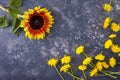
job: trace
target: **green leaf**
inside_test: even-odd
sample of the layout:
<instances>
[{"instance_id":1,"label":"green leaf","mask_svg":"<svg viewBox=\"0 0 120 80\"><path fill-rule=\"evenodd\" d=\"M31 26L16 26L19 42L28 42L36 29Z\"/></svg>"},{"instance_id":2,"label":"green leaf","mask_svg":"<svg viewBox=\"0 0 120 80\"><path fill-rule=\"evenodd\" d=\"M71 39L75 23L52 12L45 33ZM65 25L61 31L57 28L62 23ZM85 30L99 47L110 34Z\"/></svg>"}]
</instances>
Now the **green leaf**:
<instances>
[{"instance_id":1,"label":"green leaf","mask_svg":"<svg viewBox=\"0 0 120 80\"><path fill-rule=\"evenodd\" d=\"M20 26L21 20L17 18L15 18L13 24L13 33L17 35L17 37L22 30L22 28Z\"/></svg>"},{"instance_id":2,"label":"green leaf","mask_svg":"<svg viewBox=\"0 0 120 80\"><path fill-rule=\"evenodd\" d=\"M21 10L16 9L18 8L9 7L9 9L8 9L11 17L16 18L17 18L17 15L22 12L21 11Z\"/></svg>"},{"instance_id":3,"label":"green leaf","mask_svg":"<svg viewBox=\"0 0 120 80\"><path fill-rule=\"evenodd\" d=\"M22 0L10 0L9 5L10 6L15 8L19 8L22 4Z\"/></svg>"},{"instance_id":4,"label":"green leaf","mask_svg":"<svg viewBox=\"0 0 120 80\"><path fill-rule=\"evenodd\" d=\"M4 28L8 27L9 23L9 21L7 17L5 16L7 15L0 17L0 29L3 28Z\"/></svg>"}]
</instances>

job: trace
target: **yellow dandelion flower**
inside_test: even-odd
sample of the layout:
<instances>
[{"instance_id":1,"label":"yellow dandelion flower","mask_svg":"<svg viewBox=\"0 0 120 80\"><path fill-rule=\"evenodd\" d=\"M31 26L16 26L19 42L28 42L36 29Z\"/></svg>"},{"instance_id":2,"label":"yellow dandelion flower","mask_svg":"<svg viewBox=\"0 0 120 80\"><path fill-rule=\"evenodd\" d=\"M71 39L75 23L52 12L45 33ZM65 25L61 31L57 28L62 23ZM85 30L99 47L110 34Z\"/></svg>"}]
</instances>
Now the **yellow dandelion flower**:
<instances>
[{"instance_id":1,"label":"yellow dandelion flower","mask_svg":"<svg viewBox=\"0 0 120 80\"><path fill-rule=\"evenodd\" d=\"M103 61L105 58L105 56L101 53L100 53L96 55L95 58L97 60Z\"/></svg>"},{"instance_id":2,"label":"yellow dandelion flower","mask_svg":"<svg viewBox=\"0 0 120 80\"><path fill-rule=\"evenodd\" d=\"M106 29L107 29L110 24L110 22L113 20L109 17L106 17L103 24L103 28Z\"/></svg>"},{"instance_id":3,"label":"yellow dandelion flower","mask_svg":"<svg viewBox=\"0 0 120 80\"><path fill-rule=\"evenodd\" d=\"M112 7L111 4L107 3L106 2L103 6L103 9L108 12L112 11Z\"/></svg>"},{"instance_id":4,"label":"yellow dandelion flower","mask_svg":"<svg viewBox=\"0 0 120 80\"><path fill-rule=\"evenodd\" d=\"M84 53L84 46L80 46L76 48L76 54L78 54L78 55L82 53L83 51Z\"/></svg>"},{"instance_id":5,"label":"yellow dandelion flower","mask_svg":"<svg viewBox=\"0 0 120 80\"><path fill-rule=\"evenodd\" d=\"M110 38L112 39L117 37L117 35L115 34L110 34L109 37Z\"/></svg>"},{"instance_id":6,"label":"yellow dandelion flower","mask_svg":"<svg viewBox=\"0 0 120 80\"><path fill-rule=\"evenodd\" d=\"M112 52L115 53L119 53L120 51L120 47L117 45L113 44L111 47Z\"/></svg>"},{"instance_id":7,"label":"yellow dandelion flower","mask_svg":"<svg viewBox=\"0 0 120 80\"><path fill-rule=\"evenodd\" d=\"M97 76L98 72L97 74L98 70L99 69L95 68L94 69L90 71L90 76L93 77L93 76Z\"/></svg>"},{"instance_id":8,"label":"yellow dandelion flower","mask_svg":"<svg viewBox=\"0 0 120 80\"><path fill-rule=\"evenodd\" d=\"M120 53L117 55L120 56Z\"/></svg>"},{"instance_id":9,"label":"yellow dandelion flower","mask_svg":"<svg viewBox=\"0 0 120 80\"><path fill-rule=\"evenodd\" d=\"M109 64L111 67L115 67L116 63L116 59L113 57L112 56L109 60Z\"/></svg>"},{"instance_id":10,"label":"yellow dandelion flower","mask_svg":"<svg viewBox=\"0 0 120 80\"><path fill-rule=\"evenodd\" d=\"M92 60L92 58L90 57L88 57L83 60L83 65L85 65L89 64Z\"/></svg>"},{"instance_id":11,"label":"yellow dandelion flower","mask_svg":"<svg viewBox=\"0 0 120 80\"><path fill-rule=\"evenodd\" d=\"M101 62L97 62L96 64L96 68L100 71L102 71L103 67L102 68L102 63Z\"/></svg>"},{"instance_id":12,"label":"yellow dandelion flower","mask_svg":"<svg viewBox=\"0 0 120 80\"><path fill-rule=\"evenodd\" d=\"M56 58L50 58L52 59L48 60L48 65L52 67L55 67L57 65L58 61Z\"/></svg>"},{"instance_id":13,"label":"yellow dandelion flower","mask_svg":"<svg viewBox=\"0 0 120 80\"><path fill-rule=\"evenodd\" d=\"M71 62L71 57L66 55L64 55L64 56L61 60L62 65L63 64L67 64Z\"/></svg>"},{"instance_id":14,"label":"yellow dandelion flower","mask_svg":"<svg viewBox=\"0 0 120 80\"><path fill-rule=\"evenodd\" d=\"M82 71L85 71L87 68L88 67L84 65L80 65L79 67L78 65L78 69Z\"/></svg>"},{"instance_id":15,"label":"yellow dandelion flower","mask_svg":"<svg viewBox=\"0 0 120 80\"><path fill-rule=\"evenodd\" d=\"M104 61L103 63L102 61L102 66L107 69L109 68L109 65Z\"/></svg>"},{"instance_id":16,"label":"yellow dandelion flower","mask_svg":"<svg viewBox=\"0 0 120 80\"><path fill-rule=\"evenodd\" d=\"M111 24L111 29L115 32L116 32L120 31L120 26L118 24L114 23Z\"/></svg>"},{"instance_id":17,"label":"yellow dandelion flower","mask_svg":"<svg viewBox=\"0 0 120 80\"><path fill-rule=\"evenodd\" d=\"M45 8L40 8L40 6L37 6L39 7L35 7L34 9L28 9L28 11L25 11L23 16L24 18L25 19L21 21L21 27L24 28L25 34L25 36L29 38L30 39L35 39L39 40L44 38L45 36L46 31L48 33L50 33L50 27L51 29L53 22L54 24L54 20L51 14L51 12L50 12Z\"/></svg>"},{"instance_id":18,"label":"yellow dandelion flower","mask_svg":"<svg viewBox=\"0 0 120 80\"><path fill-rule=\"evenodd\" d=\"M109 39L105 41L104 46L105 49L108 49L112 46L113 42L111 39Z\"/></svg>"},{"instance_id":19,"label":"yellow dandelion flower","mask_svg":"<svg viewBox=\"0 0 120 80\"><path fill-rule=\"evenodd\" d=\"M70 64L66 64L64 65L60 68L60 72L66 72L64 73L69 72L67 71L71 68Z\"/></svg>"}]
</instances>

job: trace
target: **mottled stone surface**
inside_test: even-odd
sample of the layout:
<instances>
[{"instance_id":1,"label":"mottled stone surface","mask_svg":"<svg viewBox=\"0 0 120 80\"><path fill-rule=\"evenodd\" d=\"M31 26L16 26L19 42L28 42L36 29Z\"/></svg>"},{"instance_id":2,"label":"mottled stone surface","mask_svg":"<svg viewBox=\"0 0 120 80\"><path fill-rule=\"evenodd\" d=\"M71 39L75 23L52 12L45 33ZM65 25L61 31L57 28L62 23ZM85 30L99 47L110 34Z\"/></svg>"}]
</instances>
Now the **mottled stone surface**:
<instances>
[{"instance_id":1,"label":"mottled stone surface","mask_svg":"<svg viewBox=\"0 0 120 80\"><path fill-rule=\"evenodd\" d=\"M81 57L75 55L75 48L80 45L85 45L86 47L86 53L91 56L93 56L98 53L103 52L108 56L115 56L120 62L119 58L109 51L104 49L103 48L103 44L107 37L111 32L111 30L110 29L104 30L102 28L103 21L106 16L110 16L116 21L120 23L120 0L113 0L112 5L113 3L114 10L110 13L109 14L104 11L103 12L102 6L104 3L110 1L108 0L23 0L23 3L22 8L25 12L28 8L33 8L38 5L45 7L51 11L53 16L55 20L55 24L54 24L50 34L47 34L47 35L44 40L39 40L41 41L34 40L32 41L27 38L24 36L24 32L21 33L19 37L15 36L12 32L12 26L7 27L9 28L1 29L0 32L0 80L52 80L61 80L55 70L47 65L47 60L52 57L61 58L64 54L68 54L75 57ZM90 78L87 80L113 80L112 78L106 77L99 77L95 78ZM0 4L5 5L3 6L8 6L7 4L9 0L0 0ZM82 76L81 72L76 69L75 69L76 73L76 75L81 76ZM66 80L73 80L67 75L65 75ZM73 67L76 68L78 63L80 63L81 59L76 62L75 61L76 65ZM5 13L0 10L0 16L5 15L3 14ZM117 66L116 69L118 71L120 70L119 66ZM118 76L118 80L120 80L120 76ZM115 41L119 41L120 39L119 39Z\"/></svg>"}]
</instances>

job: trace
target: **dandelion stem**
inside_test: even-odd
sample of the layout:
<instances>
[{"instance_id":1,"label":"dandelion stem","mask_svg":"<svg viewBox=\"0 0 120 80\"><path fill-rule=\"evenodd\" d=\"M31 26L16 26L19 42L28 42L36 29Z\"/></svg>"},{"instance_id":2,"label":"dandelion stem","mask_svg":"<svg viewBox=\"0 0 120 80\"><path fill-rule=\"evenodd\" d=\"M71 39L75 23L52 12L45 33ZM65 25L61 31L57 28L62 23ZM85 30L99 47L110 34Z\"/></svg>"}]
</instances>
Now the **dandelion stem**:
<instances>
[{"instance_id":1,"label":"dandelion stem","mask_svg":"<svg viewBox=\"0 0 120 80\"><path fill-rule=\"evenodd\" d=\"M115 79L117 79L117 77L105 72L103 72L105 75Z\"/></svg>"},{"instance_id":2,"label":"dandelion stem","mask_svg":"<svg viewBox=\"0 0 120 80\"><path fill-rule=\"evenodd\" d=\"M112 2L112 0L110 0L110 5Z\"/></svg>"},{"instance_id":3,"label":"dandelion stem","mask_svg":"<svg viewBox=\"0 0 120 80\"><path fill-rule=\"evenodd\" d=\"M63 76L61 74L55 65L55 68L57 72L61 78L63 80L64 80Z\"/></svg>"},{"instance_id":4,"label":"dandelion stem","mask_svg":"<svg viewBox=\"0 0 120 80\"><path fill-rule=\"evenodd\" d=\"M84 76L85 80L87 80L87 79L86 75L84 71L82 71Z\"/></svg>"},{"instance_id":5,"label":"dandelion stem","mask_svg":"<svg viewBox=\"0 0 120 80\"><path fill-rule=\"evenodd\" d=\"M70 68L71 73L74 75L72 68ZM73 79L74 80L75 80L75 77L73 76L72 75Z\"/></svg>"},{"instance_id":6,"label":"dandelion stem","mask_svg":"<svg viewBox=\"0 0 120 80\"><path fill-rule=\"evenodd\" d=\"M83 54L87 59L88 55L87 57L86 53L83 53Z\"/></svg>"},{"instance_id":7,"label":"dandelion stem","mask_svg":"<svg viewBox=\"0 0 120 80\"><path fill-rule=\"evenodd\" d=\"M120 64L120 62L117 62L117 64Z\"/></svg>"},{"instance_id":8,"label":"dandelion stem","mask_svg":"<svg viewBox=\"0 0 120 80\"><path fill-rule=\"evenodd\" d=\"M111 74L116 74L120 75L120 72L116 72L108 71L104 71L107 72Z\"/></svg>"},{"instance_id":9,"label":"dandelion stem","mask_svg":"<svg viewBox=\"0 0 120 80\"><path fill-rule=\"evenodd\" d=\"M74 77L79 80L85 80L82 78L80 78L74 75L69 72L68 73L69 75Z\"/></svg>"},{"instance_id":10,"label":"dandelion stem","mask_svg":"<svg viewBox=\"0 0 120 80\"><path fill-rule=\"evenodd\" d=\"M9 10L8 9L4 7L0 4L0 9L4 11L5 12L9 13ZM23 18L24 17L20 14L17 14L18 19L19 18Z\"/></svg>"}]
</instances>

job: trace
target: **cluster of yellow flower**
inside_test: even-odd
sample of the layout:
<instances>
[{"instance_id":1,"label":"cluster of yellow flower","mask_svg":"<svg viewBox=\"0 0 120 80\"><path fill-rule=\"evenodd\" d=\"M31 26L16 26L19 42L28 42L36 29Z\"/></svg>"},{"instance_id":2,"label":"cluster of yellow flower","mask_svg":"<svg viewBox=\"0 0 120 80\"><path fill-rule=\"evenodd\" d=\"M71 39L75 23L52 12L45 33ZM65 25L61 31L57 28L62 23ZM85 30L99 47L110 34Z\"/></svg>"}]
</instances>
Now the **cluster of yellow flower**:
<instances>
[{"instance_id":1,"label":"cluster of yellow flower","mask_svg":"<svg viewBox=\"0 0 120 80\"><path fill-rule=\"evenodd\" d=\"M62 72L67 73L74 78L72 79L75 80L87 80L86 71L85 73L86 69L88 73L89 70L89 75L90 77L103 76L108 76L112 78L116 79L118 78L114 75L120 75L120 72L117 72L107 71L113 68L118 64L120 64L115 57L106 58L105 54L101 53L98 54L92 57L86 54L85 51L85 47L82 45L81 45L77 47L75 53L78 55L83 55L84 57L84 58L81 64L79 65L78 66L78 70L81 71L82 71L84 78L81 78L75 75L72 69L71 61L72 63L72 57L68 55L65 55L60 59L59 60L55 58L50 58L52 59L48 60L48 65L54 67L55 67L56 70L60 76L62 80L64 80L64 78L61 73ZM110 27L114 33L113 33L108 36L109 39L105 41L104 46L105 49L111 49L112 52L117 53L118 53L119 56L120 54L120 48L116 43L115 45L113 41L117 36L116 32L119 32L120 30L120 25L116 24L118 23L112 22L112 18L108 17L106 17L103 24L103 28L106 29L110 26ZM110 3L106 3L103 5L103 9L108 12L112 11L113 7L112 9L111 2L113 0L110 0ZM59 63L60 68L58 70L57 64Z\"/></svg>"},{"instance_id":2,"label":"cluster of yellow flower","mask_svg":"<svg viewBox=\"0 0 120 80\"><path fill-rule=\"evenodd\" d=\"M120 31L120 25L118 23L114 22L112 18L108 17L106 17L103 24L103 28L106 29L109 27L111 28L111 30L115 33L110 34L108 37L108 38L104 43L104 48L107 49L112 49L110 50L114 53L118 53L118 56L120 56L120 46L118 46L118 45L114 43L114 39L117 38L117 34L116 33ZM105 11L109 12L112 11L111 0L110 3L108 3L104 4L104 7L103 7Z\"/></svg>"},{"instance_id":3,"label":"cluster of yellow flower","mask_svg":"<svg viewBox=\"0 0 120 80\"><path fill-rule=\"evenodd\" d=\"M83 73L84 79L82 78L77 77L79 76L75 76L75 74L73 72L71 64L70 64L72 60L71 56L67 55L65 55L59 60L55 58L50 58L52 59L48 60L48 65L54 67L55 67L55 68L59 74L61 76L62 80L64 80L64 79L61 73L60 72L68 73L69 75L73 77L73 80L75 80L75 78L82 80L85 80L83 79L87 80L87 78L85 72L89 66L89 76L92 77L104 75L105 76L109 76L116 79L117 77L112 75L116 74L120 75L120 72L115 72L107 71L108 69L113 68L118 64L120 63L118 62L117 61L115 57L110 57L109 60L106 60L106 56L104 54L100 53L96 55L93 57L88 56L85 52L84 49L86 48L82 45L76 48L76 49L76 54L79 55L81 54L82 55L85 57L83 60L81 65L78 65L78 70L82 71ZM60 61L61 66L59 70L58 71L57 65Z\"/></svg>"}]
</instances>

